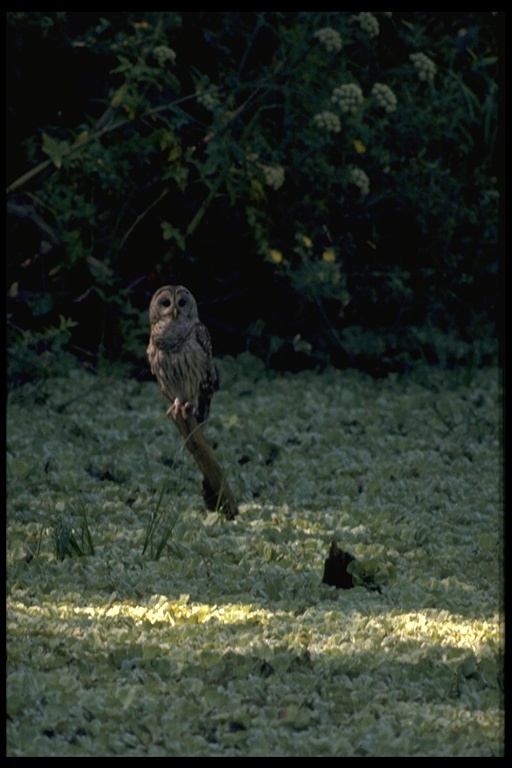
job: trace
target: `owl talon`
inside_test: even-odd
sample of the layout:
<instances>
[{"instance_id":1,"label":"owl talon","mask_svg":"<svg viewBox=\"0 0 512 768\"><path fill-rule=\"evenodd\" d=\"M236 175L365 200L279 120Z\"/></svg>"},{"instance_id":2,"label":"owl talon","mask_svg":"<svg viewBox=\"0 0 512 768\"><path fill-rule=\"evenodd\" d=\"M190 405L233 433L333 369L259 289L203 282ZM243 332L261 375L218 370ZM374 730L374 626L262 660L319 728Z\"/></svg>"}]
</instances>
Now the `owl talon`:
<instances>
[{"instance_id":1,"label":"owl talon","mask_svg":"<svg viewBox=\"0 0 512 768\"><path fill-rule=\"evenodd\" d=\"M176 420L178 409L181 409L181 404L178 398L176 398L171 406L167 409L166 414L166 416L170 416L175 420Z\"/></svg>"},{"instance_id":2,"label":"owl talon","mask_svg":"<svg viewBox=\"0 0 512 768\"><path fill-rule=\"evenodd\" d=\"M171 416L175 422L179 413L182 419L186 420L189 418L197 416L198 409L195 403L187 401L188 402L182 403L177 397L172 405L167 409L166 414L167 416Z\"/></svg>"}]
</instances>

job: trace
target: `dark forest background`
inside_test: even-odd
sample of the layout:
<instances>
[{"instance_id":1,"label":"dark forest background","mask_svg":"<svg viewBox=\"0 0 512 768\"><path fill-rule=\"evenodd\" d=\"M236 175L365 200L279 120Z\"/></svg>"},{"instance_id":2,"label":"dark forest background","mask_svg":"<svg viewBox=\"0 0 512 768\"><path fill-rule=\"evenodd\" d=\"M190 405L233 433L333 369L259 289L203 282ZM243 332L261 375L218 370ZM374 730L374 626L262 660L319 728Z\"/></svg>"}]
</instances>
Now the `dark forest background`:
<instances>
[{"instance_id":1,"label":"dark forest background","mask_svg":"<svg viewBox=\"0 0 512 768\"><path fill-rule=\"evenodd\" d=\"M62 371L79 361L93 370L116 363L128 367L131 375L146 377L147 310L152 293L163 283L185 283L197 298L201 319L209 327L217 356L251 351L276 370L355 366L376 375L407 370L418 364L479 366L498 362L504 274L500 270L500 196L503 160L501 124L503 12L17 12L6 12L7 171L6 262L8 379L10 386Z\"/></svg>"}]
</instances>

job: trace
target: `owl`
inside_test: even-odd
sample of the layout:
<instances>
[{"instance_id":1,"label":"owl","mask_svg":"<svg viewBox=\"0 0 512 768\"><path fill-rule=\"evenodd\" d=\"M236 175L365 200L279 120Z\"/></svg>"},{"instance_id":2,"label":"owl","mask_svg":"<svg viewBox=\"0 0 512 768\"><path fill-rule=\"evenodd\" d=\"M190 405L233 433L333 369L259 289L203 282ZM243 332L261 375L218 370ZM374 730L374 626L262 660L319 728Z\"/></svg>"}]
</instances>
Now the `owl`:
<instances>
[{"instance_id":1,"label":"owl","mask_svg":"<svg viewBox=\"0 0 512 768\"><path fill-rule=\"evenodd\" d=\"M184 417L195 416L200 424L204 425L208 416L211 399L217 384L217 378L212 356L211 338L208 329L199 320L196 301L188 289L183 286L166 285L157 290L151 300L149 309L150 335L147 353L152 373L156 378L164 395L173 403L166 413L173 416L178 408Z\"/></svg>"}]
</instances>

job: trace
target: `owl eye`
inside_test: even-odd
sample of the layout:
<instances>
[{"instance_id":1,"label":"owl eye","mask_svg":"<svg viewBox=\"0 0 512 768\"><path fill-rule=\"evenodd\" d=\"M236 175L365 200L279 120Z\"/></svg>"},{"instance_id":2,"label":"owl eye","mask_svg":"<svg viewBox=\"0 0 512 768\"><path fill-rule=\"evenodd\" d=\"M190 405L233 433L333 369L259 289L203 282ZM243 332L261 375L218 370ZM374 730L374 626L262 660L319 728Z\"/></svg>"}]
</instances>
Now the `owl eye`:
<instances>
[{"instance_id":1,"label":"owl eye","mask_svg":"<svg viewBox=\"0 0 512 768\"><path fill-rule=\"evenodd\" d=\"M167 299L163 299L161 303L163 307L169 307L171 303L170 299L166 298Z\"/></svg>"},{"instance_id":2,"label":"owl eye","mask_svg":"<svg viewBox=\"0 0 512 768\"><path fill-rule=\"evenodd\" d=\"M184 298L180 298L178 302L178 306L181 307L185 306L185 305L187 302L188 301Z\"/></svg>"}]
</instances>

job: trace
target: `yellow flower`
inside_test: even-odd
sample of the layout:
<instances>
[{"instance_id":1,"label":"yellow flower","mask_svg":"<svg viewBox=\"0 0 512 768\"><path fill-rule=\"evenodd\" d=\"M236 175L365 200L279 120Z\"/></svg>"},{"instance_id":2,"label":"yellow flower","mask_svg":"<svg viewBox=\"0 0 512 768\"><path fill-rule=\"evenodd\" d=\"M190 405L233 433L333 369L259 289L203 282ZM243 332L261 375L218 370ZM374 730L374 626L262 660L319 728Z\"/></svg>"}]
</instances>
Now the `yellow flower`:
<instances>
[{"instance_id":1,"label":"yellow flower","mask_svg":"<svg viewBox=\"0 0 512 768\"><path fill-rule=\"evenodd\" d=\"M334 262L336 258L336 257L335 253L333 249L329 249L324 251L322 257L324 261L329 262Z\"/></svg>"},{"instance_id":2,"label":"yellow flower","mask_svg":"<svg viewBox=\"0 0 512 768\"><path fill-rule=\"evenodd\" d=\"M366 148L362 141L359 139L355 139L353 143L353 145L356 151L357 152L361 154L365 152Z\"/></svg>"},{"instance_id":3,"label":"yellow flower","mask_svg":"<svg viewBox=\"0 0 512 768\"><path fill-rule=\"evenodd\" d=\"M275 264L279 264L283 261L283 257L282 253L278 250L274 249L271 249L269 253L270 257L270 258Z\"/></svg>"},{"instance_id":4,"label":"yellow flower","mask_svg":"<svg viewBox=\"0 0 512 768\"><path fill-rule=\"evenodd\" d=\"M313 246L312 240L308 237L306 236L302 236L302 238L304 245L308 248L312 248Z\"/></svg>"}]
</instances>

